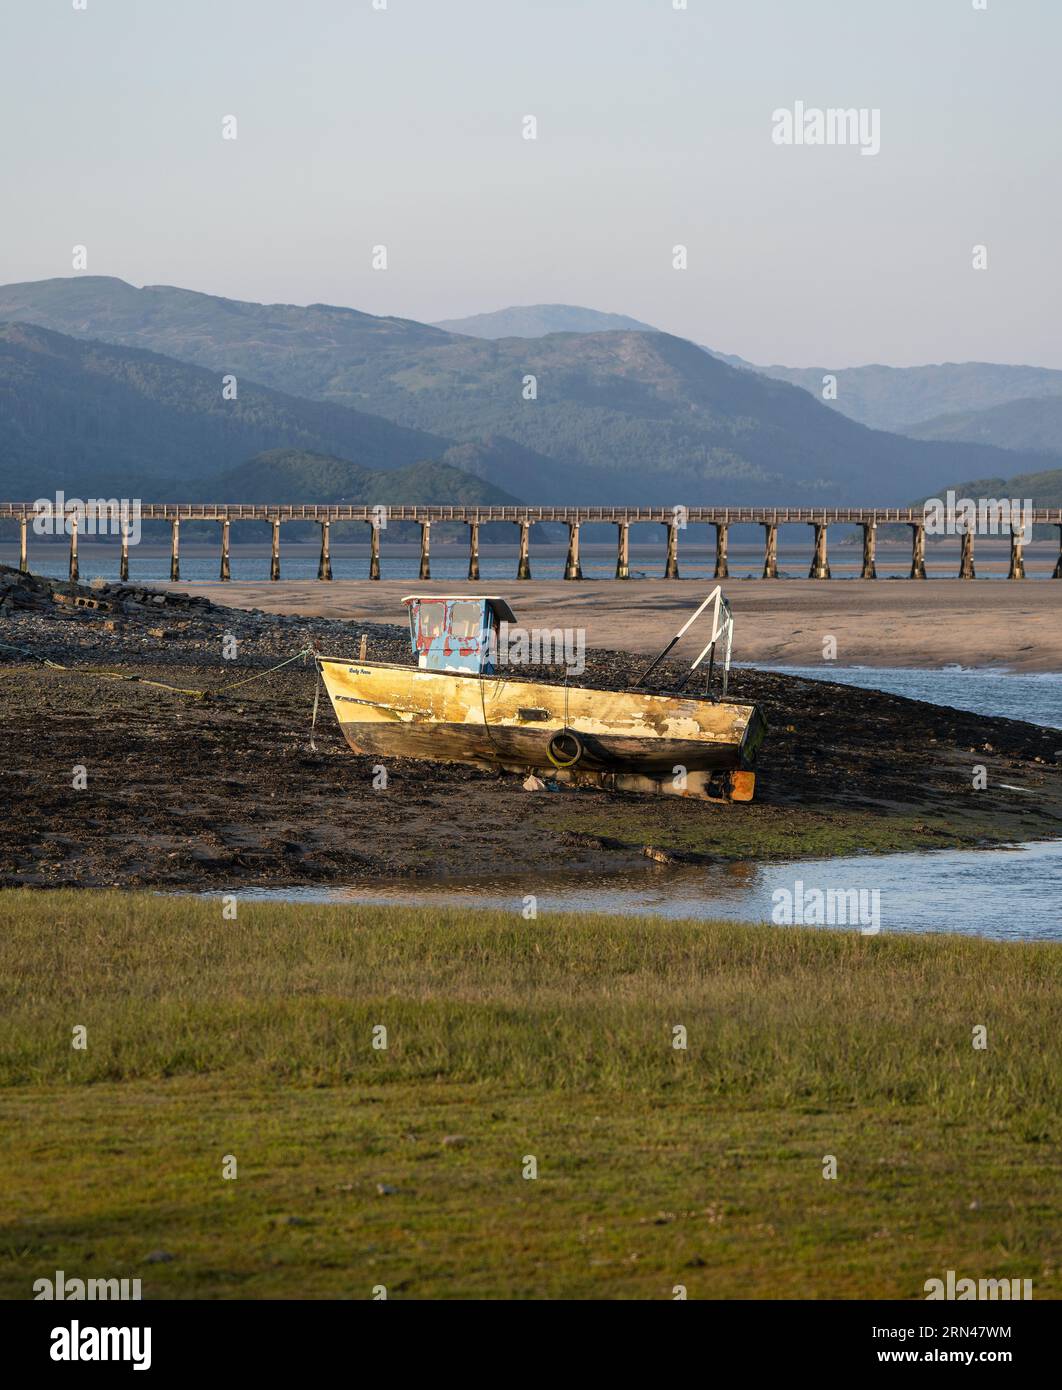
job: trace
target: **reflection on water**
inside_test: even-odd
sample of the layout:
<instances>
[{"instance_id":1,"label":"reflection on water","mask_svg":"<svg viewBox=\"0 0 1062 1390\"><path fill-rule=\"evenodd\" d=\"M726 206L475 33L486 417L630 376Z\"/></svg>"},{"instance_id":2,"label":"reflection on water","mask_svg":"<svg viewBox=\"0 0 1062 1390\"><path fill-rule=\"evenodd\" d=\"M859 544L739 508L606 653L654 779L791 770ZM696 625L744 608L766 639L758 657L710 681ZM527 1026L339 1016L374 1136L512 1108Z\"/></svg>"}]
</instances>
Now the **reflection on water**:
<instances>
[{"instance_id":1,"label":"reflection on water","mask_svg":"<svg viewBox=\"0 0 1062 1390\"><path fill-rule=\"evenodd\" d=\"M665 918L728 919L770 923L779 889L808 901L814 889L879 893L881 932L947 932L1005 940L1062 940L1062 840L1001 850L932 852L765 864L741 863L691 867L654 866L610 875L568 873L519 879L495 878L412 886L407 882L357 887L240 890L240 898L357 905L447 906L522 911L525 894L536 894L538 916L559 912L653 915Z\"/></svg>"}]
</instances>

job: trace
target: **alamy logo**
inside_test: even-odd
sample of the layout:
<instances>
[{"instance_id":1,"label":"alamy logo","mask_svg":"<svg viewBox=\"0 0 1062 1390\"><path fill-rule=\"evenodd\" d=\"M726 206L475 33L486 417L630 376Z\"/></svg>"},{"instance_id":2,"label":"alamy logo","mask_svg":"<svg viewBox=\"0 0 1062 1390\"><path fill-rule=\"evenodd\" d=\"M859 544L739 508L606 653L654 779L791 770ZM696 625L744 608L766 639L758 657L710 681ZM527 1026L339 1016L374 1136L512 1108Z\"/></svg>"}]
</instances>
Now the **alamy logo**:
<instances>
[{"instance_id":1,"label":"alamy logo","mask_svg":"<svg viewBox=\"0 0 1062 1390\"><path fill-rule=\"evenodd\" d=\"M32 528L36 535L71 535L76 520L79 535L127 535L130 544L137 545L141 538L141 515L142 505L140 499L91 499L67 498L62 491L57 491L54 499L42 498L34 500Z\"/></svg>"},{"instance_id":2,"label":"alamy logo","mask_svg":"<svg viewBox=\"0 0 1062 1390\"><path fill-rule=\"evenodd\" d=\"M947 1270L945 1279L931 1278L925 1282L926 1301L944 1300L967 1301L993 1301L998 1300L1015 1301L1032 1299L1032 1279L988 1279L956 1278L955 1270Z\"/></svg>"},{"instance_id":3,"label":"alamy logo","mask_svg":"<svg viewBox=\"0 0 1062 1390\"><path fill-rule=\"evenodd\" d=\"M134 1371L147 1370L151 1365L151 1327L82 1327L77 1320L72 1320L69 1327L58 1326L52 1329L50 1356L53 1361L132 1361Z\"/></svg>"},{"instance_id":4,"label":"alamy logo","mask_svg":"<svg viewBox=\"0 0 1062 1390\"><path fill-rule=\"evenodd\" d=\"M501 666L548 665L564 665L570 675L581 675L585 670L585 629L524 629L502 622L497 637L492 629L489 640L492 663L496 669Z\"/></svg>"},{"instance_id":5,"label":"alamy logo","mask_svg":"<svg viewBox=\"0 0 1062 1390\"><path fill-rule=\"evenodd\" d=\"M825 108L807 107L803 101L799 100L794 103L793 109L779 108L772 112L772 141L777 145L804 145L859 146L861 156L874 156L880 152L880 108Z\"/></svg>"},{"instance_id":6,"label":"alamy logo","mask_svg":"<svg viewBox=\"0 0 1062 1390\"><path fill-rule=\"evenodd\" d=\"M1018 534L1026 543L1032 539L1033 499L957 498L955 490L948 490L944 499L934 497L927 499L924 505L926 535L953 535L968 531L981 535Z\"/></svg>"},{"instance_id":7,"label":"alamy logo","mask_svg":"<svg viewBox=\"0 0 1062 1390\"><path fill-rule=\"evenodd\" d=\"M880 890L805 888L803 880L796 880L792 890L783 887L773 891L771 921L777 925L821 925L860 926L863 935L872 935L880 932Z\"/></svg>"},{"instance_id":8,"label":"alamy logo","mask_svg":"<svg viewBox=\"0 0 1062 1390\"><path fill-rule=\"evenodd\" d=\"M56 1270L54 1281L46 1276L36 1280L33 1285L35 1301L57 1301L99 1300L106 1301L141 1300L141 1279L93 1278L85 1280L78 1278L67 1278L63 1270Z\"/></svg>"}]
</instances>

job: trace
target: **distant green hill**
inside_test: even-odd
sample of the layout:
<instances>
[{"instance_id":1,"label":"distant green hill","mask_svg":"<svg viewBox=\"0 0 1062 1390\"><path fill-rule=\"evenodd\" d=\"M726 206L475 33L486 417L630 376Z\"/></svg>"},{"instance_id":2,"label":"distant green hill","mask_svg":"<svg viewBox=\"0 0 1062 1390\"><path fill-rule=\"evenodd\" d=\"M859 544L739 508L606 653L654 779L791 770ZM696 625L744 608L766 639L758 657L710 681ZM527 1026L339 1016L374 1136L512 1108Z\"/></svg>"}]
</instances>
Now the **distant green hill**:
<instances>
[{"instance_id":1,"label":"distant green hill","mask_svg":"<svg viewBox=\"0 0 1062 1390\"><path fill-rule=\"evenodd\" d=\"M1042 508L1062 507L1062 467L1038 472L1022 474L1009 478L993 477L948 484L955 492L956 496L974 499L987 498L1024 500L1031 497L1033 507ZM942 497L946 494L942 491L934 495Z\"/></svg>"},{"instance_id":2,"label":"distant green hill","mask_svg":"<svg viewBox=\"0 0 1062 1390\"><path fill-rule=\"evenodd\" d=\"M420 489L420 500L448 501L456 488L470 501L486 500L497 491L481 479L440 463L417 470L426 458L438 458L451 446L445 439L337 405L294 398L239 377L236 400L223 400L220 374L145 351L83 341L28 324L0 323L0 476L7 496L29 500L61 490L79 496L117 495L172 500L213 495L215 479L249 458L280 446L302 451L306 458L325 454L345 457L375 481L387 470L403 470L403 487ZM289 474L283 492L260 500L301 500L299 479ZM433 480L440 491L428 499Z\"/></svg>"},{"instance_id":3,"label":"distant green hill","mask_svg":"<svg viewBox=\"0 0 1062 1390\"><path fill-rule=\"evenodd\" d=\"M960 441L1040 452L1049 455L1062 456L1062 396L1047 396L1019 400L985 409L939 416L911 429L912 437L953 442Z\"/></svg>"},{"instance_id":4,"label":"distant green hill","mask_svg":"<svg viewBox=\"0 0 1062 1390\"><path fill-rule=\"evenodd\" d=\"M608 331L657 331L651 326L622 314L608 313L576 306L555 304L503 308L497 311L437 322L433 326L451 333L490 339L511 337L534 338L560 332L592 333Z\"/></svg>"},{"instance_id":5,"label":"distant green hill","mask_svg":"<svg viewBox=\"0 0 1062 1390\"><path fill-rule=\"evenodd\" d=\"M160 286L139 289L107 278L75 277L0 288L0 316L25 318L79 336L94 334L122 344L151 349L221 372L231 372L289 393L365 410L457 445L481 448L475 472L530 502L815 505L852 502L898 503L934 487L940 477L1031 471L1039 459L986 447L910 439L864 428L792 385L730 366L692 343L664 333L619 331L491 340L448 334L435 327L327 306L256 305ZM346 456L350 451L307 441L273 440L251 452L283 444ZM534 376L538 399L525 399L525 382ZM520 456L527 461L518 487L512 485ZM492 453L491 443L505 442L501 460Z\"/></svg>"},{"instance_id":6,"label":"distant green hill","mask_svg":"<svg viewBox=\"0 0 1062 1390\"><path fill-rule=\"evenodd\" d=\"M210 500L256 503L272 502L281 498L307 503L350 503L360 505L423 505L444 502L456 505L513 504L517 498L457 468L439 462L421 462L394 470L370 470L343 459L307 451L279 449L262 453L217 478L210 487Z\"/></svg>"}]
</instances>

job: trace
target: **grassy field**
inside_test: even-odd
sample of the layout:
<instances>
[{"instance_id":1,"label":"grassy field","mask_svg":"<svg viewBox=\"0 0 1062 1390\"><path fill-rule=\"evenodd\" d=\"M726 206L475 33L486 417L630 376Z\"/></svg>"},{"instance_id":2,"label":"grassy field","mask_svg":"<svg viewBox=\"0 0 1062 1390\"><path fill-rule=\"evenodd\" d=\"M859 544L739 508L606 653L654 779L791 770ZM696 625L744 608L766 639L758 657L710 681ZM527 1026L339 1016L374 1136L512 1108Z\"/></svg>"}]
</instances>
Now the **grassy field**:
<instances>
[{"instance_id":1,"label":"grassy field","mask_svg":"<svg viewBox=\"0 0 1062 1390\"><path fill-rule=\"evenodd\" d=\"M1058 1077L1062 1074L1062 956L1057 947L938 937L866 937L839 931L626 919L240 903L237 921L224 920L220 901L130 895L10 892L0 895L0 1296L25 1299L40 1275L141 1277L146 1297L370 1296L382 1284L390 1297L670 1298L679 1284L693 1297L920 1297L931 1276L1032 1277L1035 1297L1059 1297ZM87 1047L72 1047L75 1026L87 1028ZM987 1048L971 1045L978 1025L987 1028ZM227 1155L236 1158L236 1179L222 1177ZM827 1155L836 1158L836 1179L823 1178ZM675 1028L686 1029L686 1050L673 1047Z\"/></svg>"}]
</instances>

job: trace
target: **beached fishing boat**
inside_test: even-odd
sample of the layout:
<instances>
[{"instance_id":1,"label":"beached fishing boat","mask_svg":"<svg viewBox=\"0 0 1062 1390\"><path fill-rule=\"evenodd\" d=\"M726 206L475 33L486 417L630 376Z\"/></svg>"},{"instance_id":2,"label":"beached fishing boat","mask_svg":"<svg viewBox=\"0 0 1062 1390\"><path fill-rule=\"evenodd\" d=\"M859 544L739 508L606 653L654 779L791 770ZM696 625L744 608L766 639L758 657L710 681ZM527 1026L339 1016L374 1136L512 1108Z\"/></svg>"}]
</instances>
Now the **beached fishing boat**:
<instances>
[{"instance_id":1,"label":"beached fishing boat","mask_svg":"<svg viewBox=\"0 0 1062 1390\"><path fill-rule=\"evenodd\" d=\"M726 700L733 621L728 605L717 587L643 675L638 689L598 689L579 684L539 681L510 663L513 651L534 651L534 642L514 642L514 614L506 601L496 596L412 595L406 598L415 666L341 657L318 657L320 673L345 739L356 753L464 763L527 774L544 774L559 781L643 792L660 792L711 799L752 800L755 778L753 764L767 724L758 706ZM695 620L713 604L712 637L676 689L640 688ZM684 685L702 666L708 674L705 694L685 694ZM709 692L719 642L724 648L718 696Z\"/></svg>"}]
</instances>

